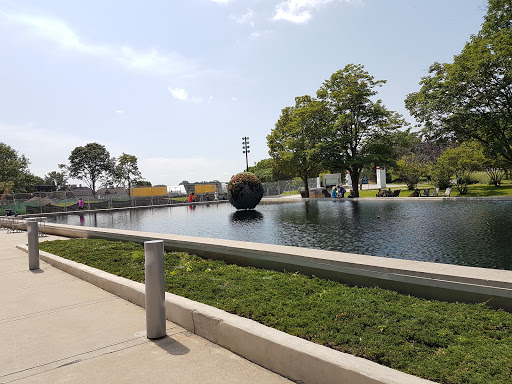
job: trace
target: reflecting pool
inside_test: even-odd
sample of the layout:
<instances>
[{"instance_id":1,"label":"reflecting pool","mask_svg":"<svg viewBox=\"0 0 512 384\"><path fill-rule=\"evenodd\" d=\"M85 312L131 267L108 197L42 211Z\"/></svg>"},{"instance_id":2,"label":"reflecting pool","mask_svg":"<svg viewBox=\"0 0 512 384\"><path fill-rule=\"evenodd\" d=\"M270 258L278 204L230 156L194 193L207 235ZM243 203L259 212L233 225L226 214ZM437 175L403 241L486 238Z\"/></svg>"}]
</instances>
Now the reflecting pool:
<instances>
[{"instance_id":1,"label":"reflecting pool","mask_svg":"<svg viewBox=\"0 0 512 384\"><path fill-rule=\"evenodd\" d=\"M227 239L314 248L386 257L512 270L512 201L479 201L413 200L409 201L388 199L363 201L319 199L275 204L259 204L255 211L237 211L229 204L220 204L123 210L112 212L85 212L81 214L49 217L47 221L65 224L112 228Z\"/></svg>"}]
</instances>

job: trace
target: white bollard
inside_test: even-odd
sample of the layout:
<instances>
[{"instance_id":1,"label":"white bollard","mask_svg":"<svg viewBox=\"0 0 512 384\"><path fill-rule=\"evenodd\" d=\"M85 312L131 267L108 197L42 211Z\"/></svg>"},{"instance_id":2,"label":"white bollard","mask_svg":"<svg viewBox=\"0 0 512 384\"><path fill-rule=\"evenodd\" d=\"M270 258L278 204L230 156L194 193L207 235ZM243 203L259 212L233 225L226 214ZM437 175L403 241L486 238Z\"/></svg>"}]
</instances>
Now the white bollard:
<instances>
[{"instance_id":1,"label":"white bollard","mask_svg":"<svg viewBox=\"0 0 512 384\"><path fill-rule=\"evenodd\" d=\"M161 239L154 241L148 241L144 243L145 257L145 298L146 318L147 338L152 339L160 338L166 336L165 296L164 273L164 243Z\"/></svg>"},{"instance_id":2,"label":"white bollard","mask_svg":"<svg viewBox=\"0 0 512 384\"><path fill-rule=\"evenodd\" d=\"M30 218L27 222L28 249L29 261L29 270L35 270L39 269L39 245L38 226L38 221Z\"/></svg>"}]
</instances>

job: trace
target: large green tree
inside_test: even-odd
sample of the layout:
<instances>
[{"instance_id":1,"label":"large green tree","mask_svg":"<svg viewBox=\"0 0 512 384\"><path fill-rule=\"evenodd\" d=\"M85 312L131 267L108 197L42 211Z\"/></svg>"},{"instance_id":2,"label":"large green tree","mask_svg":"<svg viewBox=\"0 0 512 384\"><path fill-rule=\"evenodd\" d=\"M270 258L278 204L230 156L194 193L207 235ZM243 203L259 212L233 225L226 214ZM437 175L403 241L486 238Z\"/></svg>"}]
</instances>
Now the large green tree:
<instances>
[{"instance_id":1,"label":"large green tree","mask_svg":"<svg viewBox=\"0 0 512 384\"><path fill-rule=\"evenodd\" d=\"M30 162L24 155L18 155L18 152L7 144L0 142L0 194L2 194L4 190L11 190L14 192L25 192L31 180L31 176L28 166Z\"/></svg>"},{"instance_id":2,"label":"large green tree","mask_svg":"<svg viewBox=\"0 0 512 384\"><path fill-rule=\"evenodd\" d=\"M308 177L317 176L322 169L325 153L322 149L325 128L328 123L328 116L325 104L306 95L295 99L295 106L282 109L282 113L271 134L267 136L267 141L270 155L279 169L283 172L293 176L300 177L304 184L305 196L309 198Z\"/></svg>"},{"instance_id":3,"label":"large green tree","mask_svg":"<svg viewBox=\"0 0 512 384\"><path fill-rule=\"evenodd\" d=\"M123 153L118 159L114 167L114 180L123 185L125 188L130 189L135 185L137 181L142 180L141 174L138 168L137 160L136 156Z\"/></svg>"},{"instance_id":4,"label":"large green tree","mask_svg":"<svg viewBox=\"0 0 512 384\"><path fill-rule=\"evenodd\" d=\"M280 180L286 180L293 177L283 172L283 170L278 167L275 160L271 158L261 160L252 167L249 167L249 172L253 173L257 176L260 181L265 182L274 182Z\"/></svg>"},{"instance_id":5,"label":"large green tree","mask_svg":"<svg viewBox=\"0 0 512 384\"><path fill-rule=\"evenodd\" d=\"M482 169L485 158L478 143L474 142L466 142L458 147L450 148L446 149L437 161L437 166L442 169L449 170L452 175L455 175L456 181L456 186L462 196L468 192L468 186L471 181L471 176L474 172Z\"/></svg>"},{"instance_id":6,"label":"large green tree","mask_svg":"<svg viewBox=\"0 0 512 384\"><path fill-rule=\"evenodd\" d=\"M426 174L428 168L426 164L414 153L410 153L410 154L403 156L398 160L395 168L393 169L398 173L399 179L405 182L409 190L413 190L417 185L420 180L420 178Z\"/></svg>"},{"instance_id":7,"label":"large green tree","mask_svg":"<svg viewBox=\"0 0 512 384\"><path fill-rule=\"evenodd\" d=\"M349 64L344 68L336 72L327 80L323 84L317 93L317 97L324 102L329 112L330 120L326 130L326 136L324 140L324 150L329 156L329 169L347 169L350 173L355 196L359 196L358 183L363 168L369 168L375 165L390 166L394 161L392 133L406 124L401 116L395 112L386 109L381 100L373 100L377 93L376 88L381 86L387 81L383 80L377 80L366 71L362 65Z\"/></svg>"},{"instance_id":8,"label":"large green tree","mask_svg":"<svg viewBox=\"0 0 512 384\"><path fill-rule=\"evenodd\" d=\"M426 132L435 138L444 137L454 138L461 141L475 139L482 143L487 153L493 156L501 156L512 165L512 6L509 0L490 0L485 20L479 33L471 37L460 54L454 57L453 63L435 63L430 66L429 74L420 81L421 89L417 92L409 94L406 99L406 106L414 117L423 125Z\"/></svg>"},{"instance_id":9,"label":"large green tree","mask_svg":"<svg viewBox=\"0 0 512 384\"><path fill-rule=\"evenodd\" d=\"M70 164L68 168L72 178L76 178L84 181L92 190L94 195L96 192L96 186L98 182L106 181L111 177L113 170L113 161L110 157L109 153L103 145L96 143L89 143L84 146L76 147L71 153L69 160Z\"/></svg>"}]
</instances>

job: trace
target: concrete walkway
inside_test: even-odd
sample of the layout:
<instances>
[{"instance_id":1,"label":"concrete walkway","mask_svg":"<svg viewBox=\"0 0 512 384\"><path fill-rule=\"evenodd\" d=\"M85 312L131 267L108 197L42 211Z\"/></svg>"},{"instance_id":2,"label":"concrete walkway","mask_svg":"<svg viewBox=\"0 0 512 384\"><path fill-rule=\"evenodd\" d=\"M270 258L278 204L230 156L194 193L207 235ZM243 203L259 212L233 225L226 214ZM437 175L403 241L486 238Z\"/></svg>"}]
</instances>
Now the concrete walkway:
<instances>
[{"instance_id":1,"label":"concrete walkway","mask_svg":"<svg viewBox=\"0 0 512 384\"><path fill-rule=\"evenodd\" d=\"M156 341L149 341L145 336L145 310L90 284L61 271L42 261L38 271L28 271L28 255L15 247L28 241L26 232L8 233L4 228L0 230L0 383L16 382L25 383L201 383L262 383L269 384L292 383L286 379L246 360L200 337L190 333L173 323L167 322L167 337ZM39 240L54 240L57 236L46 236Z\"/></svg>"}]
</instances>

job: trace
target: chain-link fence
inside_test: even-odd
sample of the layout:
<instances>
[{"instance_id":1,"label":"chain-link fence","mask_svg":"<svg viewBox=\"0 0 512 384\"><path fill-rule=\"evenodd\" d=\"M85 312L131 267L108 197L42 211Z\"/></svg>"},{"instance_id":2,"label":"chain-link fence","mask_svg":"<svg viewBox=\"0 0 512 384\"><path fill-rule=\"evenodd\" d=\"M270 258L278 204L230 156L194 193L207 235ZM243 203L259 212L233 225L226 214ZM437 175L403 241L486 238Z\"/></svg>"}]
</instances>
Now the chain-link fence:
<instances>
[{"instance_id":1,"label":"chain-link fence","mask_svg":"<svg viewBox=\"0 0 512 384\"><path fill-rule=\"evenodd\" d=\"M265 197L277 197L282 195L286 195L297 194L304 190L304 182L298 178L293 180L283 180L275 182L269 182L263 183ZM317 178L308 178L308 188L316 188L318 182Z\"/></svg>"},{"instance_id":2,"label":"chain-link fence","mask_svg":"<svg viewBox=\"0 0 512 384\"><path fill-rule=\"evenodd\" d=\"M78 197L75 193L67 191L68 192L40 192L17 194L9 194L0 199L0 215L14 215L61 212L75 211L79 209L78 202L79 197L83 197L83 206L84 210L108 209L115 208L175 204L187 201L185 195L178 196L174 193L169 195L161 196L130 197L127 193L114 195L110 194L84 196L82 193Z\"/></svg>"}]
</instances>

